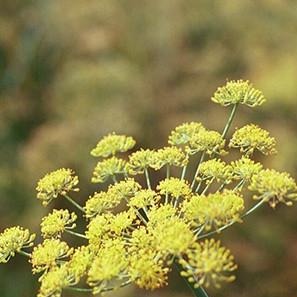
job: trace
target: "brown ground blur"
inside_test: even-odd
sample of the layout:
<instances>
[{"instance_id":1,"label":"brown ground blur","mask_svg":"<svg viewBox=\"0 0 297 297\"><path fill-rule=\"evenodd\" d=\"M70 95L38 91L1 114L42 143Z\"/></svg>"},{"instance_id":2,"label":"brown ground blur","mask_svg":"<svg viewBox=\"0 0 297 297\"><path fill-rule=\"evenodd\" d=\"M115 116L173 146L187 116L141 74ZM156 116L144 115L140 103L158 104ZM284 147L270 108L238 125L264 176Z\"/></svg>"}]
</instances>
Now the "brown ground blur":
<instances>
[{"instance_id":1,"label":"brown ground blur","mask_svg":"<svg viewBox=\"0 0 297 297\"><path fill-rule=\"evenodd\" d=\"M139 147L158 147L165 144L169 131L184 121L202 121L207 127L220 129L225 123L229 110L211 103L210 98L217 87L225 83L227 79L248 79L265 94L268 100L264 106L255 110L241 108L234 124L239 126L252 121L269 130L278 140L278 155L265 160L265 166L287 171L297 178L297 97L297 2L292 0L227 1L191 0L42 0L0 0L0 229L13 224L20 224L37 231L39 222L45 211L35 199L35 184L44 173L63 166L74 168L80 175L83 199L95 189L88 184L95 161L88 153L102 135L112 131L130 134L137 139ZM227 231L223 237L224 244L232 249L238 263L237 282L227 285L221 290L210 290L210 297L297 297L297 232L296 206L289 208L281 206L274 211L266 207L242 224ZM34 297L36 280L32 280L29 264L25 264L23 259L16 257L7 265L0 265L0 295L4 297ZM130 288L109 295L123 297L187 297L192 295L174 272L168 288L153 292L146 292Z\"/></svg>"}]
</instances>

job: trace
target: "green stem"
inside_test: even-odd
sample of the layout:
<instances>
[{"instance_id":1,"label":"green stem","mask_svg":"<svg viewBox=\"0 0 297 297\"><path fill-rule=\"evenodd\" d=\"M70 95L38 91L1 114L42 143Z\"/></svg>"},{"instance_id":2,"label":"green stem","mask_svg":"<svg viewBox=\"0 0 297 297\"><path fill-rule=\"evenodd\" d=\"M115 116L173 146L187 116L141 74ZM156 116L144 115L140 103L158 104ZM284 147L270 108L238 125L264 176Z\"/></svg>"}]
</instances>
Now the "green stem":
<instances>
[{"instance_id":1,"label":"green stem","mask_svg":"<svg viewBox=\"0 0 297 297\"><path fill-rule=\"evenodd\" d=\"M245 182L245 181L243 178L234 188L233 190L235 191L242 188Z\"/></svg>"},{"instance_id":2,"label":"green stem","mask_svg":"<svg viewBox=\"0 0 297 297\"><path fill-rule=\"evenodd\" d=\"M185 178L187 167L187 165L185 165L182 170L181 179L182 180L186 179Z\"/></svg>"},{"instance_id":3,"label":"green stem","mask_svg":"<svg viewBox=\"0 0 297 297\"><path fill-rule=\"evenodd\" d=\"M112 175L112 179L114 183L117 183L118 182L116 176L114 175Z\"/></svg>"},{"instance_id":4,"label":"green stem","mask_svg":"<svg viewBox=\"0 0 297 297\"><path fill-rule=\"evenodd\" d=\"M116 287L108 287L101 290L100 293L111 291L115 289L124 287L130 284L132 282L129 280ZM93 290L92 288L88 288L72 287L66 287L65 289L73 291L82 292L92 292Z\"/></svg>"},{"instance_id":5,"label":"green stem","mask_svg":"<svg viewBox=\"0 0 297 297\"><path fill-rule=\"evenodd\" d=\"M75 236L86 239L88 238L84 235L73 231L72 231L68 229L65 229L66 232Z\"/></svg>"},{"instance_id":6,"label":"green stem","mask_svg":"<svg viewBox=\"0 0 297 297\"><path fill-rule=\"evenodd\" d=\"M20 250L18 252L19 254L29 258L31 258L31 254L28 253L24 251Z\"/></svg>"},{"instance_id":7,"label":"green stem","mask_svg":"<svg viewBox=\"0 0 297 297\"><path fill-rule=\"evenodd\" d=\"M148 169L146 168L145 167L144 171L146 179L148 189L152 190L151 189L151 185L149 175Z\"/></svg>"},{"instance_id":8,"label":"green stem","mask_svg":"<svg viewBox=\"0 0 297 297\"><path fill-rule=\"evenodd\" d=\"M235 115L238 105L238 103L236 104L234 104L230 115L227 122L225 127L222 133L222 137L225 138L231 125Z\"/></svg>"},{"instance_id":9,"label":"green stem","mask_svg":"<svg viewBox=\"0 0 297 297\"><path fill-rule=\"evenodd\" d=\"M201 195L204 195L210 187L213 182L215 179L215 178L214 176L211 180L210 179L208 183L202 192Z\"/></svg>"},{"instance_id":10,"label":"green stem","mask_svg":"<svg viewBox=\"0 0 297 297\"><path fill-rule=\"evenodd\" d=\"M166 179L169 179L170 175L170 166L168 163L166 166ZM165 204L169 203L168 202L168 197L169 195L167 191L165 199Z\"/></svg>"},{"instance_id":11,"label":"green stem","mask_svg":"<svg viewBox=\"0 0 297 297\"><path fill-rule=\"evenodd\" d=\"M63 195L67 200L77 208L84 213L85 213L85 210L82 208L84 207L82 207L71 198L67 195L65 195L67 194Z\"/></svg>"},{"instance_id":12,"label":"green stem","mask_svg":"<svg viewBox=\"0 0 297 297\"><path fill-rule=\"evenodd\" d=\"M90 288L86 288L72 287L66 287L65 289L67 290L79 292L91 292L94 290Z\"/></svg>"},{"instance_id":13,"label":"green stem","mask_svg":"<svg viewBox=\"0 0 297 297\"><path fill-rule=\"evenodd\" d=\"M201 163L204 161L205 155L205 151L203 151L201 155L201 157L197 166L195 174L192 182L191 187L193 190L196 180L197 176L198 176Z\"/></svg>"},{"instance_id":14,"label":"green stem","mask_svg":"<svg viewBox=\"0 0 297 297\"><path fill-rule=\"evenodd\" d=\"M206 292L202 287L195 288L193 283L189 282L187 278L183 277L182 277L183 279L191 290L194 295L194 296L199 297L209 297ZM180 273L182 270L182 269L181 265L176 262L175 261L175 266Z\"/></svg>"}]
</instances>

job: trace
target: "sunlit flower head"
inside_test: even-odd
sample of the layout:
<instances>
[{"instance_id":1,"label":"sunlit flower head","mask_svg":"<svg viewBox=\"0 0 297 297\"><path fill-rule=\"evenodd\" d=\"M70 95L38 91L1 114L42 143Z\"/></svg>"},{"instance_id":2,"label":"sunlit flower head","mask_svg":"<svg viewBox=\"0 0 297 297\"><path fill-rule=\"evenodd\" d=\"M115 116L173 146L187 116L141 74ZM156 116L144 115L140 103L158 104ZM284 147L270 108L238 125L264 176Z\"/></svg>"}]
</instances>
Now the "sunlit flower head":
<instances>
[{"instance_id":1,"label":"sunlit flower head","mask_svg":"<svg viewBox=\"0 0 297 297\"><path fill-rule=\"evenodd\" d=\"M141 188L140 184L136 182L133 178L128 178L128 179L121 181L113 185L112 185L108 188L108 192L107 192L111 200L116 199L116 197L119 197L119 199L125 199L127 200L135 195Z\"/></svg>"},{"instance_id":2,"label":"sunlit flower head","mask_svg":"<svg viewBox=\"0 0 297 297\"><path fill-rule=\"evenodd\" d=\"M236 130L233 135L230 141L229 146L233 148L239 148L241 152L247 155L252 155L256 149L265 155L275 154L276 152L275 145L276 147L276 142L274 138L270 136L269 132L253 124L250 124Z\"/></svg>"},{"instance_id":3,"label":"sunlit flower head","mask_svg":"<svg viewBox=\"0 0 297 297\"><path fill-rule=\"evenodd\" d=\"M95 193L94 194L94 195L89 197L84 208L86 217L88 218L92 218L100 214L104 211L114 207L115 206L119 203L121 199L117 199L116 201L112 201L109 196L107 192L103 192Z\"/></svg>"},{"instance_id":4,"label":"sunlit flower head","mask_svg":"<svg viewBox=\"0 0 297 297\"><path fill-rule=\"evenodd\" d=\"M37 297L60 297L62 293L62 290L67 287L73 285L73 280L71 275L70 275L66 265L62 265L61 267L56 267L43 276L41 280L41 285Z\"/></svg>"},{"instance_id":5,"label":"sunlit flower head","mask_svg":"<svg viewBox=\"0 0 297 297\"><path fill-rule=\"evenodd\" d=\"M226 163L219 159L211 159L201 163L199 170L198 180L202 180L214 178L218 181L222 181L226 183L230 183L232 176L231 167L227 165L226 164Z\"/></svg>"},{"instance_id":6,"label":"sunlit flower head","mask_svg":"<svg viewBox=\"0 0 297 297\"><path fill-rule=\"evenodd\" d=\"M202 152L204 151L208 154L210 155L215 153L216 154L223 155L227 152L224 151L225 143L225 141L220 133L216 131L207 130L203 129L198 133L194 135L190 141L190 143L186 150L189 154L194 154L198 152Z\"/></svg>"},{"instance_id":7,"label":"sunlit flower head","mask_svg":"<svg viewBox=\"0 0 297 297\"><path fill-rule=\"evenodd\" d=\"M75 249L75 250L70 259L67 263L67 267L69 275L71 275L74 283L78 283L79 282L81 278L85 276L93 261L94 256L89 246L82 246Z\"/></svg>"},{"instance_id":8,"label":"sunlit flower head","mask_svg":"<svg viewBox=\"0 0 297 297\"><path fill-rule=\"evenodd\" d=\"M167 165L170 166L182 167L186 165L188 162L188 157L181 149L174 146L170 147L165 147L156 151L155 158L155 162L156 163L151 166L156 170L158 170Z\"/></svg>"},{"instance_id":9,"label":"sunlit flower head","mask_svg":"<svg viewBox=\"0 0 297 297\"><path fill-rule=\"evenodd\" d=\"M35 238L35 234L30 234L30 232L28 229L24 229L21 227L17 226L15 227L11 227L4 230L4 232L0 234L0 263L4 263L8 262L10 258L14 256L16 252L20 251L23 248L31 247Z\"/></svg>"},{"instance_id":10,"label":"sunlit flower head","mask_svg":"<svg viewBox=\"0 0 297 297\"><path fill-rule=\"evenodd\" d=\"M132 175L135 175L143 173L144 171L150 167L153 167L156 163L156 152L152 150L146 149L147 150L142 149L133 153L129 156L129 160L127 166L127 172Z\"/></svg>"},{"instance_id":11,"label":"sunlit flower head","mask_svg":"<svg viewBox=\"0 0 297 297\"><path fill-rule=\"evenodd\" d=\"M126 172L126 161L115 157L110 157L112 158L105 159L102 161L98 162L93 172L93 176L91 181L94 183L102 183L108 180L108 178L115 177L116 175L125 174Z\"/></svg>"},{"instance_id":12,"label":"sunlit flower head","mask_svg":"<svg viewBox=\"0 0 297 297\"><path fill-rule=\"evenodd\" d=\"M234 258L231 254L229 250L222 246L218 240L217 242L213 239L210 240L206 240L202 242L194 244L192 249L189 249L186 255L186 259L181 259L180 262L184 269L181 273L181 275L188 278L188 279L196 288L202 286L208 287L213 284L216 287L220 287L222 282L229 282L234 280L235 276L229 274L232 272L238 267L234 262Z\"/></svg>"},{"instance_id":13,"label":"sunlit flower head","mask_svg":"<svg viewBox=\"0 0 297 297\"><path fill-rule=\"evenodd\" d=\"M297 200L297 187L296 183L292 177L288 173L284 172L278 172L274 170L267 169L261 171L257 174L252 177L251 183L249 187L250 190L258 193L254 195L254 199L265 199L273 208L280 202L284 203L288 205L292 205L292 202Z\"/></svg>"},{"instance_id":14,"label":"sunlit flower head","mask_svg":"<svg viewBox=\"0 0 297 297\"><path fill-rule=\"evenodd\" d=\"M60 210L54 209L52 213L48 214L46 217L42 218L41 226L41 230L42 236L46 238L55 237L60 237L63 232L67 229L72 229L76 226L75 222L77 218L77 216L74 212L70 213L69 212L68 210Z\"/></svg>"},{"instance_id":15,"label":"sunlit flower head","mask_svg":"<svg viewBox=\"0 0 297 297\"><path fill-rule=\"evenodd\" d=\"M89 241L89 245L99 246L101 245L103 238L102 240L103 237L109 229L109 222L113 215L109 213L105 214L103 214L97 216L91 220L87 227L86 236Z\"/></svg>"},{"instance_id":16,"label":"sunlit flower head","mask_svg":"<svg viewBox=\"0 0 297 297\"><path fill-rule=\"evenodd\" d=\"M157 187L157 189L161 195L165 195L168 194L175 198L181 197L188 198L191 194L192 193L189 185L187 181L172 177L171 178L167 178L161 181Z\"/></svg>"},{"instance_id":17,"label":"sunlit flower head","mask_svg":"<svg viewBox=\"0 0 297 297\"><path fill-rule=\"evenodd\" d=\"M89 285L93 287L93 294L99 293L104 286L106 281L110 281L114 278L120 278L122 274L127 267L128 263L124 242L118 238L114 240L107 240L99 251L94 260L88 273L87 281Z\"/></svg>"},{"instance_id":18,"label":"sunlit flower head","mask_svg":"<svg viewBox=\"0 0 297 297\"><path fill-rule=\"evenodd\" d=\"M185 123L178 126L172 131L169 137L168 143L171 145L179 146L181 145L185 145L189 144L193 137L199 133L200 131L204 131L205 129L201 123L197 122L192 122L188 123Z\"/></svg>"},{"instance_id":19,"label":"sunlit flower head","mask_svg":"<svg viewBox=\"0 0 297 297\"><path fill-rule=\"evenodd\" d=\"M107 158L105 157L113 156L117 153L121 152L125 152L133 148L135 144L135 140L131 137L130 137L123 135L118 135L114 133L108 135L104 137L100 140L95 148L91 151L91 155L92 155L96 157L102 157Z\"/></svg>"},{"instance_id":20,"label":"sunlit flower head","mask_svg":"<svg viewBox=\"0 0 297 297\"><path fill-rule=\"evenodd\" d=\"M175 217L177 213L177 209L171 205L170 204L167 204L163 205L158 206L160 207L155 207L151 209L148 215L150 224L152 226L156 224L158 224L158 222L165 221L170 218Z\"/></svg>"},{"instance_id":21,"label":"sunlit flower head","mask_svg":"<svg viewBox=\"0 0 297 297\"><path fill-rule=\"evenodd\" d=\"M252 107L258 106L263 104L266 100L262 92L254 88L252 84L249 83L249 81L238 80L236 81L230 81L226 83L226 85L217 89L212 98L212 102L218 103L225 106L236 104L243 104Z\"/></svg>"},{"instance_id":22,"label":"sunlit flower head","mask_svg":"<svg viewBox=\"0 0 297 297\"><path fill-rule=\"evenodd\" d=\"M166 253L177 256L186 250L194 241L194 237L193 233L190 229L188 224L184 222L181 218L176 217L172 217L166 219L162 221L156 221L152 224L148 223L148 229L152 236L152 241L156 250L162 253Z\"/></svg>"},{"instance_id":23,"label":"sunlit flower head","mask_svg":"<svg viewBox=\"0 0 297 297\"><path fill-rule=\"evenodd\" d=\"M148 189L144 189L139 191L129 200L128 205L129 206L137 208L142 208L148 206L156 205L156 204L161 198L155 191Z\"/></svg>"},{"instance_id":24,"label":"sunlit flower head","mask_svg":"<svg viewBox=\"0 0 297 297\"><path fill-rule=\"evenodd\" d=\"M205 229L217 228L230 222L231 221L239 221L240 215L244 208L244 201L242 197L236 193L230 190L226 190L221 193L217 192L206 196L203 195L199 196L194 196L189 200L184 202L183 207L185 218L197 226L205 226Z\"/></svg>"},{"instance_id":25,"label":"sunlit flower head","mask_svg":"<svg viewBox=\"0 0 297 297\"><path fill-rule=\"evenodd\" d=\"M43 202L41 203L45 206L60 195L66 195L70 191L76 191L80 190L76 187L79 181L77 176L75 176L73 170L69 169L62 168L45 175L42 179L39 180L36 190L37 190L37 198Z\"/></svg>"},{"instance_id":26,"label":"sunlit flower head","mask_svg":"<svg viewBox=\"0 0 297 297\"><path fill-rule=\"evenodd\" d=\"M169 271L169 268L165 266L163 262L152 250L148 250L144 249L132 254L129 258L130 262L128 268L128 272L130 277L135 283L135 284L141 288L148 289L154 289L159 288L167 284L167 275Z\"/></svg>"},{"instance_id":27,"label":"sunlit flower head","mask_svg":"<svg viewBox=\"0 0 297 297\"><path fill-rule=\"evenodd\" d=\"M261 171L263 166L259 163L256 162L244 156L242 158L236 161L232 162L231 161L232 172L233 178L239 180L250 181L252 177L253 176Z\"/></svg>"},{"instance_id":28,"label":"sunlit flower head","mask_svg":"<svg viewBox=\"0 0 297 297\"><path fill-rule=\"evenodd\" d=\"M48 269L52 268L57 266L57 261L68 257L73 253L73 249L68 246L66 242L61 241L58 239L45 239L44 241L33 249L31 260L33 273L36 273L44 271L48 271Z\"/></svg>"},{"instance_id":29,"label":"sunlit flower head","mask_svg":"<svg viewBox=\"0 0 297 297\"><path fill-rule=\"evenodd\" d=\"M113 234L114 234L118 236L121 235L122 231L126 230L128 227L132 225L132 223L136 218L135 212L133 210L129 210L127 211L123 211L115 215L114 216L110 221L109 224L109 229L112 235Z\"/></svg>"}]
</instances>

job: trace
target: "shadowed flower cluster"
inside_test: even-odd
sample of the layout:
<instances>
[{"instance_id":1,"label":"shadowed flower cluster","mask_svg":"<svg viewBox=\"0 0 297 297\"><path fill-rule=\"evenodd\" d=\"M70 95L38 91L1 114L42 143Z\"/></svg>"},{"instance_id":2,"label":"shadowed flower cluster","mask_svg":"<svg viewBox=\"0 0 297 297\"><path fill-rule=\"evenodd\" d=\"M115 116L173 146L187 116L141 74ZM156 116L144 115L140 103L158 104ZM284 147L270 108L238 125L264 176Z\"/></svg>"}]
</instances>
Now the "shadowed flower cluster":
<instances>
[{"instance_id":1,"label":"shadowed flower cluster","mask_svg":"<svg viewBox=\"0 0 297 297\"><path fill-rule=\"evenodd\" d=\"M55 209L42 219L40 226L43 241L36 245L31 252L23 250L32 247L35 235L31 235L29 231L20 227L9 228L0 234L0 262L6 262L17 253L27 256L32 265L32 273L39 273L40 290L37 297L60 297L64 289L99 294L117 289L132 283L143 289L154 289L167 285L169 270L178 269L197 295L198 289L203 295L203 287L215 286L219 288L222 283L235 280L234 271L237 267L231 252L218 241L208 237L221 232L233 224L243 222L244 218L267 201L273 208L280 202L290 205L297 200L297 184L288 173L281 173L271 169L263 169L263 165L253 160L252 156L255 151L268 155L276 152L274 138L266 131L253 124L237 129L231 137L227 137L237 106L241 104L252 107L260 105L265 101L263 94L246 81L239 80L229 82L215 92L212 100L224 106L232 105L231 114L222 133L208 129L198 122L185 123L178 126L170 133L168 141L169 146L155 150L143 149L129 153L136 143L132 137L113 133L102 138L91 152L92 156L100 158L93 172L92 182L98 184L97 192L91 194L82 207L78 199L72 199L71 192L78 192L78 178L71 169L62 168L48 174L39 181L37 187L37 197L45 206L59 196L63 197L78 209L80 214L61 209ZM64 239L65 232L73 236L81 243L72 248ZM243 155L238 159L226 155L233 152L227 148L238 148ZM245 201L253 198L258 201L247 210ZM161 177L155 186L152 177ZM82 225L78 217L85 219L86 224ZM81 234L75 229L78 224L78 230L85 228ZM191 172L192 164L196 171Z\"/></svg>"}]
</instances>

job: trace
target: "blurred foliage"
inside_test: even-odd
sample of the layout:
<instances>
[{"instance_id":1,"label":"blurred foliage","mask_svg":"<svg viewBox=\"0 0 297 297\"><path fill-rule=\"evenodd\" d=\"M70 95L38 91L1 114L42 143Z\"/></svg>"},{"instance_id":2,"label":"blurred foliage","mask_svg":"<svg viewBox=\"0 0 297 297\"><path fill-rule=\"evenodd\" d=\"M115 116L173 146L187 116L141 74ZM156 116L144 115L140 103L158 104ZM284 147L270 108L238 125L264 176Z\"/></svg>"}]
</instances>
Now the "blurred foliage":
<instances>
[{"instance_id":1,"label":"blurred foliage","mask_svg":"<svg viewBox=\"0 0 297 297\"><path fill-rule=\"evenodd\" d=\"M164 145L168 132L181 122L194 120L203 121L208 128L220 128L227 117L226 109L211 104L210 98L216 88L228 79L248 79L268 97L268 103L251 114L250 109L241 109L236 119L236 126L252 121L269 129L279 142L278 154L265 165L287 170L297 177L296 145L297 73L297 2L292 0L231 1L181 0L138 1L134 0L0 0L0 194L1 200L0 229L15 222L36 230L44 211L35 200L35 183L44 173L63 166L74 168L80 174L82 187L88 190L79 194L82 200L93 190L87 186L94 163L88 152L104 134L114 131L133 135L138 141L138 147ZM268 208L260 210L252 222L248 221L244 228L240 225L227 232L223 243L232 248L239 263L238 281L219 291L211 291L209 296L290 297L296 293L297 260L296 253L297 244L295 207L288 209L282 208L272 211ZM0 266L0 286L1 296L13 297L30 296L35 293L26 262L16 259L10 265ZM170 286L160 291L149 293L130 289L119 291L118 296L165 296L185 297L190 295L174 273Z\"/></svg>"}]
</instances>

